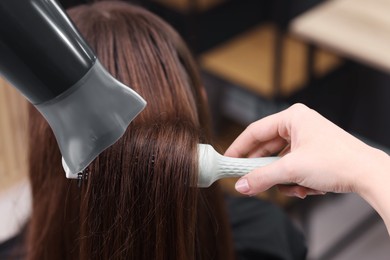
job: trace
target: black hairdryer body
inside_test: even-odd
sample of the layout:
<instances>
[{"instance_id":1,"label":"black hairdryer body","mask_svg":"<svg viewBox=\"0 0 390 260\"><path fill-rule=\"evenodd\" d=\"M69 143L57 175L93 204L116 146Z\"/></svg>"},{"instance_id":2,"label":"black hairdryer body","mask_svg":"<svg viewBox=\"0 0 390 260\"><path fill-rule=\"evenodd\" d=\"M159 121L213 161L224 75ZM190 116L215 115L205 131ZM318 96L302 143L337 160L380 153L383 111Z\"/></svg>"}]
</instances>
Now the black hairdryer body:
<instances>
[{"instance_id":1,"label":"black hairdryer body","mask_svg":"<svg viewBox=\"0 0 390 260\"><path fill-rule=\"evenodd\" d=\"M94 53L72 23L59 4L54 0L0 0L0 74L23 94L42 114L50 125L55 135L62 154L68 178L77 178L79 172L83 171L96 156L119 139L130 123L146 106L146 102L134 91L113 78L102 66Z\"/></svg>"}]
</instances>

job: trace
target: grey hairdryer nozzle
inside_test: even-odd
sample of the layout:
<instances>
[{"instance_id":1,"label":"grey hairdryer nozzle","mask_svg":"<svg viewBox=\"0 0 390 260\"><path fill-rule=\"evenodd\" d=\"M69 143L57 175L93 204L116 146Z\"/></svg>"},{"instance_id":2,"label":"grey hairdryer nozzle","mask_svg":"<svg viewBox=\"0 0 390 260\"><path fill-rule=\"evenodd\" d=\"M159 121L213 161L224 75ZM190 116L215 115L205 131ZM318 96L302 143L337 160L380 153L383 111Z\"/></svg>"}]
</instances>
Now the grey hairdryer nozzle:
<instances>
[{"instance_id":1,"label":"grey hairdryer nozzle","mask_svg":"<svg viewBox=\"0 0 390 260\"><path fill-rule=\"evenodd\" d=\"M66 178L77 178L77 174L85 169L100 153L113 144L123 135L131 121L145 108L146 102L134 91L113 78L101 65L98 60L88 73L74 86L58 97L42 104L36 105L36 108L42 113L54 132L62 155L68 169L66 173Z\"/></svg>"},{"instance_id":2,"label":"grey hairdryer nozzle","mask_svg":"<svg viewBox=\"0 0 390 260\"><path fill-rule=\"evenodd\" d=\"M54 0L0 0L0 74L15 87L39 110L49 123L55 135L67 169L67 177L77 178L77 173L85 169L93 159L122 136L128 125L145 106L146 102L135 92L112 77L102 66L91 49L58 3Z\"/></svg>"}]
</instances>

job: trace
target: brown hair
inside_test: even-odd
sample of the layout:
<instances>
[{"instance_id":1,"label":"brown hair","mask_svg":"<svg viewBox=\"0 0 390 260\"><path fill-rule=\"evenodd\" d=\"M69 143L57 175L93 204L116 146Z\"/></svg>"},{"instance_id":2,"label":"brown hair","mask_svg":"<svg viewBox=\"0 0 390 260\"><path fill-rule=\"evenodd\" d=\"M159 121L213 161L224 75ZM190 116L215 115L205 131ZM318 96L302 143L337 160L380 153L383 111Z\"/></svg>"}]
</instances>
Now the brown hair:
<instances>
[{"instance_id":1,"label":"brown hair","mask_svg":"<svg viewBox=\"0 0 390 260\"><path fill-rule=\"evenodd\" d=\"M30 144L30 173L33 195L33 214L29 225L28 250L30 259L80 258L85 259L101 258L152 259L233 259L232 241L221 193L217 185L207 189L194 188L198 172L197 147L198 142L207 142L208 130L208 118L199 75L190 53L177 33L163 21L146 10L120 2L100 2L90 5L85 5L69 10L69 14L81 32L96 52L102 64L117 78L134 89L148 101L147 108L132 123L119 141L101 154L89 167L89 177L80 190L74 181L66 180L61 167L60 154L53 135L46 122L34 109L30 110L31 139Z\"/></svg>"}]
</instances>

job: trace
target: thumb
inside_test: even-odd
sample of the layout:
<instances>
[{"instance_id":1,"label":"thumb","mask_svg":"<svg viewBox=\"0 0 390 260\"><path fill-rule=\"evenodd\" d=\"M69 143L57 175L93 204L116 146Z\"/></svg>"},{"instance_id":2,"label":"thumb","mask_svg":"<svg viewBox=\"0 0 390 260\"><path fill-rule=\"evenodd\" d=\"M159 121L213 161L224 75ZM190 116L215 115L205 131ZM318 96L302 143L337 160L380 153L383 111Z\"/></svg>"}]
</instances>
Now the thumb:
<instances>
[{"instance_id":1,"label":"thumb","mask_svg":"<svg viewBox=\"0 0 390 260\"><path fill-rule=\"evenodd\" d=\"M239 192L248 195L253 195L267 190L276 184L280 184L294 182L289 177L290 175L287 170L288 158L290 154L288 154L276 161L266 166L261 167L254 170L249 173L238 180L234 188Z\"/></svg>"}]
</instances>

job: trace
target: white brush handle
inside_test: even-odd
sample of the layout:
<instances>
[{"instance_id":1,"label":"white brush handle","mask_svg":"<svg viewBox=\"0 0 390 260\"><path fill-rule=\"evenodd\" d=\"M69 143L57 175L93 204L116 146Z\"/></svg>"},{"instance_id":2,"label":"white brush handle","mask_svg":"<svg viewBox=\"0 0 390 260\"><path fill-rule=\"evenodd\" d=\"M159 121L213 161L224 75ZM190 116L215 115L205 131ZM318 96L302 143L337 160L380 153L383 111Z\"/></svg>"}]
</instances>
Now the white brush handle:
<instances>
[{"instance_id":1,"label":"white brush handle","mask_svg":"<svg viewBox=\"0 0 390 260\"><path fill-rule=\"evenodd\" d=\"M265 166L281 158L279 157L273 157L251 158L235 158L222 156L218 156L218 170L217 174L219 180L220 178L235 177L240 177L248 173L257 168Z\"/></svg>"},{"instance_id":2,"label":"white brush handle","mask_svg":"<svg viewBox=\"0 0 390 260\"><path fill-rule=\"evenodd\" d=\"M199 160L199 166L198 187L208 187L214 182L222 178L235 177L239 177L244 175L250 172L256 168L262 167L275 161L281 157L273 157L251 158L235 158L223 156L214 150L212 146L204 144L198 144Z\"/></svg>"}]
</instances>

